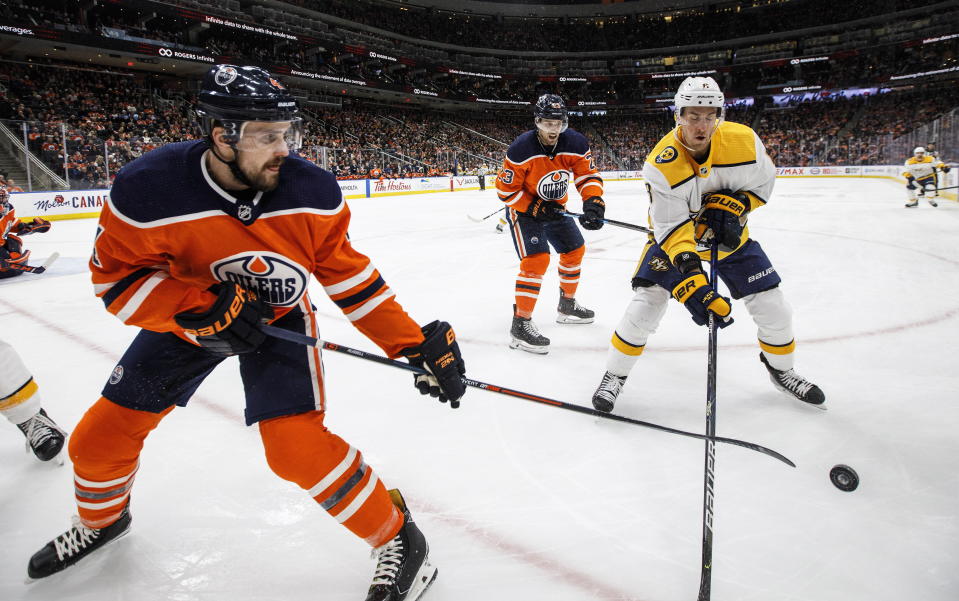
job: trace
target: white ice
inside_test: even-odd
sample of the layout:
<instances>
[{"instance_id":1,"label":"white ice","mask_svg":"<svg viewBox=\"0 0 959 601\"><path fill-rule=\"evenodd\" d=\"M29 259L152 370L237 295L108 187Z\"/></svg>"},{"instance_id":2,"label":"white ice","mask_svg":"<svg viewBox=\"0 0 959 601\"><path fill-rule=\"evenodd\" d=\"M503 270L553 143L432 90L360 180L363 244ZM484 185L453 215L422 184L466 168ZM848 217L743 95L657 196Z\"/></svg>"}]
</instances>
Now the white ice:
<instances>
[{"instance_id":1,"label":"white ice","mask_svg":"<svg viewBox=\"0 0 959 601\"><path fill-rule=\"evenodd\" d=\"M757 357L754 326L740 303L734 305L735 324L719 333L718 434L770 446L797 462L796 470L749 450L722 445L717 448L713 599L728 601L951 601L959 598L959 333L959 204L949 201L906 211L902 187L887 180L780 180L771 203L752 216L752 232L773 259L796 315L797 370L824 388L828 412L806 406L775 391ZM428 540L440 574L425 601L691 600L699 587L704 443L470 388L458 411L416 394L408 373L334 353L325 353L330 428L358 447L388 486L401 488ZM42 464L24 453L22 434L0 419L0 600L340 601L363 599L374 568L367 547L325 514L303 491L273 475L265 464L256 428L244 427L242 390L233 360L213 373L187 408L174 411L148 439L133 494L131 534L59 575L26 585L26 563L31 554L68 527L74 510L71 468ZM497 208L490 190L353 200L352 241L372 258L411 315L422 324L439 317L455 325L470 377L586 406L604 371L606 345L631 294L629 280L644 238L614 226L586 234L588 246L578 300L598 313L592 326L554 323L558 287L554 256L534 318L553 345L546 357L507 349L516 258L508 236L494 234L495 217L478 224L466 219ZM95 220L57 221L50 233L25 239L38 263L55 250L63 256L47 273L0 283L0 333L17 347L38 380L49 414L70 430L93 401L135 331L107 313L93 293L85 267L95 231ZM701 433L705 420L706 330L694 325L683 308L673 303L619 397L617 413ZM325 339L374 351L378 350L351 326L318 286L313 286ZM608 184L608 217L644 224L647 199L638 181ZM853 465L862 479L858 491L841 493L828 482L829 468L838 463Z\"/></svg>"}]
</instances>

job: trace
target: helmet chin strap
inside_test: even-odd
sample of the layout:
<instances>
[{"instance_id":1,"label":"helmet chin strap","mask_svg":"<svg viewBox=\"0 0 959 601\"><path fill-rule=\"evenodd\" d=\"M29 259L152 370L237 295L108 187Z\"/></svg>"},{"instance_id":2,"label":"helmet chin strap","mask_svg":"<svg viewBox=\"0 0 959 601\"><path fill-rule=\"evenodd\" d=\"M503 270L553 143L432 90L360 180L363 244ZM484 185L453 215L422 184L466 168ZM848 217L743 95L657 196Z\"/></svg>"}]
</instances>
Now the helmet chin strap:
<instances>
[{"instance_id":1,"label":"helmet chin strap","mask_svg":"<svg viewBox=\"0 0 959 601\"><path fill-rule=\"evenodd\" d=\"M682 146L691 153L693 153L696 151L685 144L682 133L680 129L681 125L677 125L674 129L674 137L678 142Z\"/></svg>"},{"instance_id":2,"label":"helmet chin strap","mask_svg":"<svg viewBox=\"0 0 959 601\"><path fill-rule=\"evenodd\" d=\"M238 166L237 160L239 152L235 144L230 144L230 147L234 150L235 159L232 161L227 161L219 155L211 139L209 146L213 156L228 167L235 178L247 187L254 187L254 185Z\"/></svg>"}]
</instances>

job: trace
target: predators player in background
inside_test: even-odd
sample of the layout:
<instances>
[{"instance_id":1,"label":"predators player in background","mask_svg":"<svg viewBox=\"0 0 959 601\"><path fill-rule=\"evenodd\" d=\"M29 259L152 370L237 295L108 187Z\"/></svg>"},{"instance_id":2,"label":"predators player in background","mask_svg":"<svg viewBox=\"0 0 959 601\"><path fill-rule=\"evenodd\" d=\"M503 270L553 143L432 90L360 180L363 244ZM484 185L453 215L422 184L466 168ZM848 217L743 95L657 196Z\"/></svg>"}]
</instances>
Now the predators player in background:
<instances>
[{"instance_id":1,"label":"predators player in background","mask_svg":"<svg viewBox=\"0 0 959 601\"><path fill-rule=\"evenodd\" d=\"M359 451L324 426L326 403L320 350L265 336L260 326L263 322L311 336L320 336L307 286L312 275L353 324L391 357L404 356L430 373L413 378L417 388L457 407L464 390L464 364L449 323L435 321L421 329L405 312L369 258L352 248L348 236L350 214L332 174L295 155L303 129L294 97L261 68L218 65L205 74L195 110L205 139L166 145L126 165L118 175L100 219L90 265L95 290L108 311L127 324L142 328L121 358L98 399L78 423L70 442L79 520L30 558L28 572L32 578L46 577L69 566L128 531L131 523L130 495L145 438L176 405L185 405L202 381L224 358L238 354L245 395L246 425L257 424L269 467L279 476L302 487L327 513L373 548L378 561L367 601L411 601L420 597L438 573L429 560L427 543L397 490L388 491ZM355 402L363 402L369 383L357 382ZM310 575L317 566L303 566Z\"/></svg>"},{"instance_id":2,"label":"predators player in background","mask_svg":"<svg viewBox=\"0 0 959 601\"><path fill-rule=\"evenodd\" d=\"M795 344L791 311L779 286L781 280L759 243L751 239L745 226L749 213L765 205L771 194L777 172L758 136L746 125L724 121L724 95L715 81L708 77L690 77L683 81L675 97L676 127L657 144L648 156L642 171L650 198L650 220L655 233L646 244L631 282L635 295L613 334L607 357L607 369L591 401L596 409L610 413L626 379L664 315L670 296L685 306L696 324L707 325L709 312L715 314L720 328L732 323L730 300L719 295L702 268L702 259L709 259L709 248L715 239L719 244L718 272L734 299L741 299L757 326L761 360L776 387L805 402L819 406L826 400L821 390L793 370Z\"/></svg>"},{"instance_id":3,"label":"predators player in background","mask_svg":"<svg viewBox=\"0 0 959 601\"><path fill-rule=\"evenodd\" d=\"M602 228L605 209L603 182L593 162L588 142L582 134L568 128L568 115L564 101L557 95L545 94L538 99L534 107L535 128L518 136L508 148L502 169L495 182L499 197L507 206L506 217L520 264L516 283L510 347L541 354L548 353L550 341L540 333L531 319L539 295L543 277L549 265L550 244L560 255L558 268L560 284L557 323L592 323L594 312L579 305L575 299L585 247L584 238L573 220L563 215L570 185L574 185L583 199L583 215L579 222L585 229L594 230Z\"/></svg>"},{"instance_id":4,"label":"predators player in background","mask_svg":"<svg viewBox=\"0 0 959 601\"><path fill-rule=\"evenodd\" d=\"M42 401L36 383L20 357L10 344L0 338L0 413L19 428L26 438L26 446L42 461L48 461L58 456L64 445L66 434L47 414L42 407Z\"/></svg>"},{"instance_id":5,"label":"predators player in background","mask_svg":"<svg viewBox=\"0 0 959 601\"><path fill-rule=\"evenodd\" d=\"M950 167L927 152L924 147L915 147L913 156L906 160L903 175L907 180L906 186L908 199L905 208L914 208L918 206L920 198L925 198L934 207L938 206L936 199L938 195L938 181L937 170L948 174Z\"/></svg>"}]
</instances>

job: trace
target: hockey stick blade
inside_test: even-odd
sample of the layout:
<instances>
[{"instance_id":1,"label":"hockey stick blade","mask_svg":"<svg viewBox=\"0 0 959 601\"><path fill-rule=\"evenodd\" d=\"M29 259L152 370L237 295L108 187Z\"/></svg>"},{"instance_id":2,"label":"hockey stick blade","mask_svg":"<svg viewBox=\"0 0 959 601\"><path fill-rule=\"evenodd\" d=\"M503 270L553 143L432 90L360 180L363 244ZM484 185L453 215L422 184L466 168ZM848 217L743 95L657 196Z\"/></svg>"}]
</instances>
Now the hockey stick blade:
<instances>
[{"instance_id":1,"label":"hockey stick blade","mask_svg":"<svg viewBox=\"0 0 959 601\"><path fill-rule=\"evenodd\" d=\"M602 218L598 220L603 223L627 229L638 231L649 234L653 234L653 230L649 228L635 224ZM560 214L569 217L577 218L582 216L582 213L578 213L566 211Z\"/></svg>"},{"instance_id":2,"label":"hockey stick blade","mask_svg":"<svg viewBox=\"0 0 959 601\"><path fill-rule=\"evenodd\" d=\"M43 264L39 266L21 265L11 265L10 268L19 271L36 274L41 274L55 262L60 256L58 252L54 252L45 260Z\"/></svg>"},{"instance_id":3,"label":"hockey stick blade","mask_svg":"<svg viewBox=\"0 0 959 601\"><path fill-rule=\"evenodd\" d=\"M462 382L468 386L558 408L594 416L600 418L644 427L701 440L710 440L749 449L772 457L792 467L796 467L795 463L778 452L757 444L736 439L721 437L713 437L638 420L615 414L601 412L591 408L503 387L464 377ZM319 347L323 349L346 354L419 374L428 373L423 369L376 354L322 340L302 334L273 326L265 325L261 328L267 335L307 346Z\"/></svg>"}]
</instances>

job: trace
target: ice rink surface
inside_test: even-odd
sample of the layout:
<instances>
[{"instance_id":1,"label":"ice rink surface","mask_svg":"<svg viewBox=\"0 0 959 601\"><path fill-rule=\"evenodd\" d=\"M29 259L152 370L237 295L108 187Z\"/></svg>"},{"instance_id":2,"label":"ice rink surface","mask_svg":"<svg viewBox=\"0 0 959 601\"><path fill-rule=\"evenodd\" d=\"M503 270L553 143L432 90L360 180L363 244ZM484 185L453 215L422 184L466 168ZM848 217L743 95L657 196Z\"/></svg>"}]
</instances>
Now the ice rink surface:
<instances>
[{"instance_id":1,"label":"ice rink surface","mask_svg":"<svg viewBox=\"0 0 959 601\"><path fill-rule=\"evenodd\" d=\"M751 217L751 232L771 256L795 313L798 370L826 391L828 412L804 405L774 390L758 357L754 326L740 303L734 303L735 324L719 332L718 434L770 446L798 463L796 470L749 450L722 445L717 447L713 600L734 601L954 601L959 596L959 320L959 204L951 201L906 211L902 187L886 180L780 180L770 204ZM415 393L408 373L334 353L325 353L330 427L361 451L388 486L401 488L429 542L439 576L425 601L677 601L694 599L698 590L703 493L703 442L470 389L457 411ZM374 569L368 547L331 519L302 490L273 476L263 458L258 431L243 425L241 388L235 361L228 361L207 380L187 408L174 411L148 439L132 497L133 528L131 534L57 576L25 585L27 559L68 525L74 510L71 467L42 464L24 453L22 434L0 419L0 535L0 600L334 601L363 599ZM548 356L507 349L516 258L508 235L494 234L495 217L478 224L466 218L496 210L494 191L353 199L353 245L370 256L409 313L421 323L444 318L456 327L470 377L586 406L604 371L606 345L631 295L629 279L644 241L636 232L612 227L589 233L578 300L598 313L594 325L555 324L558 289L555 255L533 319L553 342ZM55 250L63 255L46 274L0 283L0 331L19 351L38 381L49 413L69 431L93 401L136 329L123 325L94 297L86 268L96 221L57 221L49 233L24 239L38 262ZM705 423L706 329L695 326L684 309L673 303L625 386L617 413L700 433ZM312 289L326 340L376 351L315 284ZM647 198L639 182L610 182L607 217L644 224ZM862 479L857 492L840 492L829 483L828 469L838 463L853 465Z\"/></svg>"}]
</instances>

